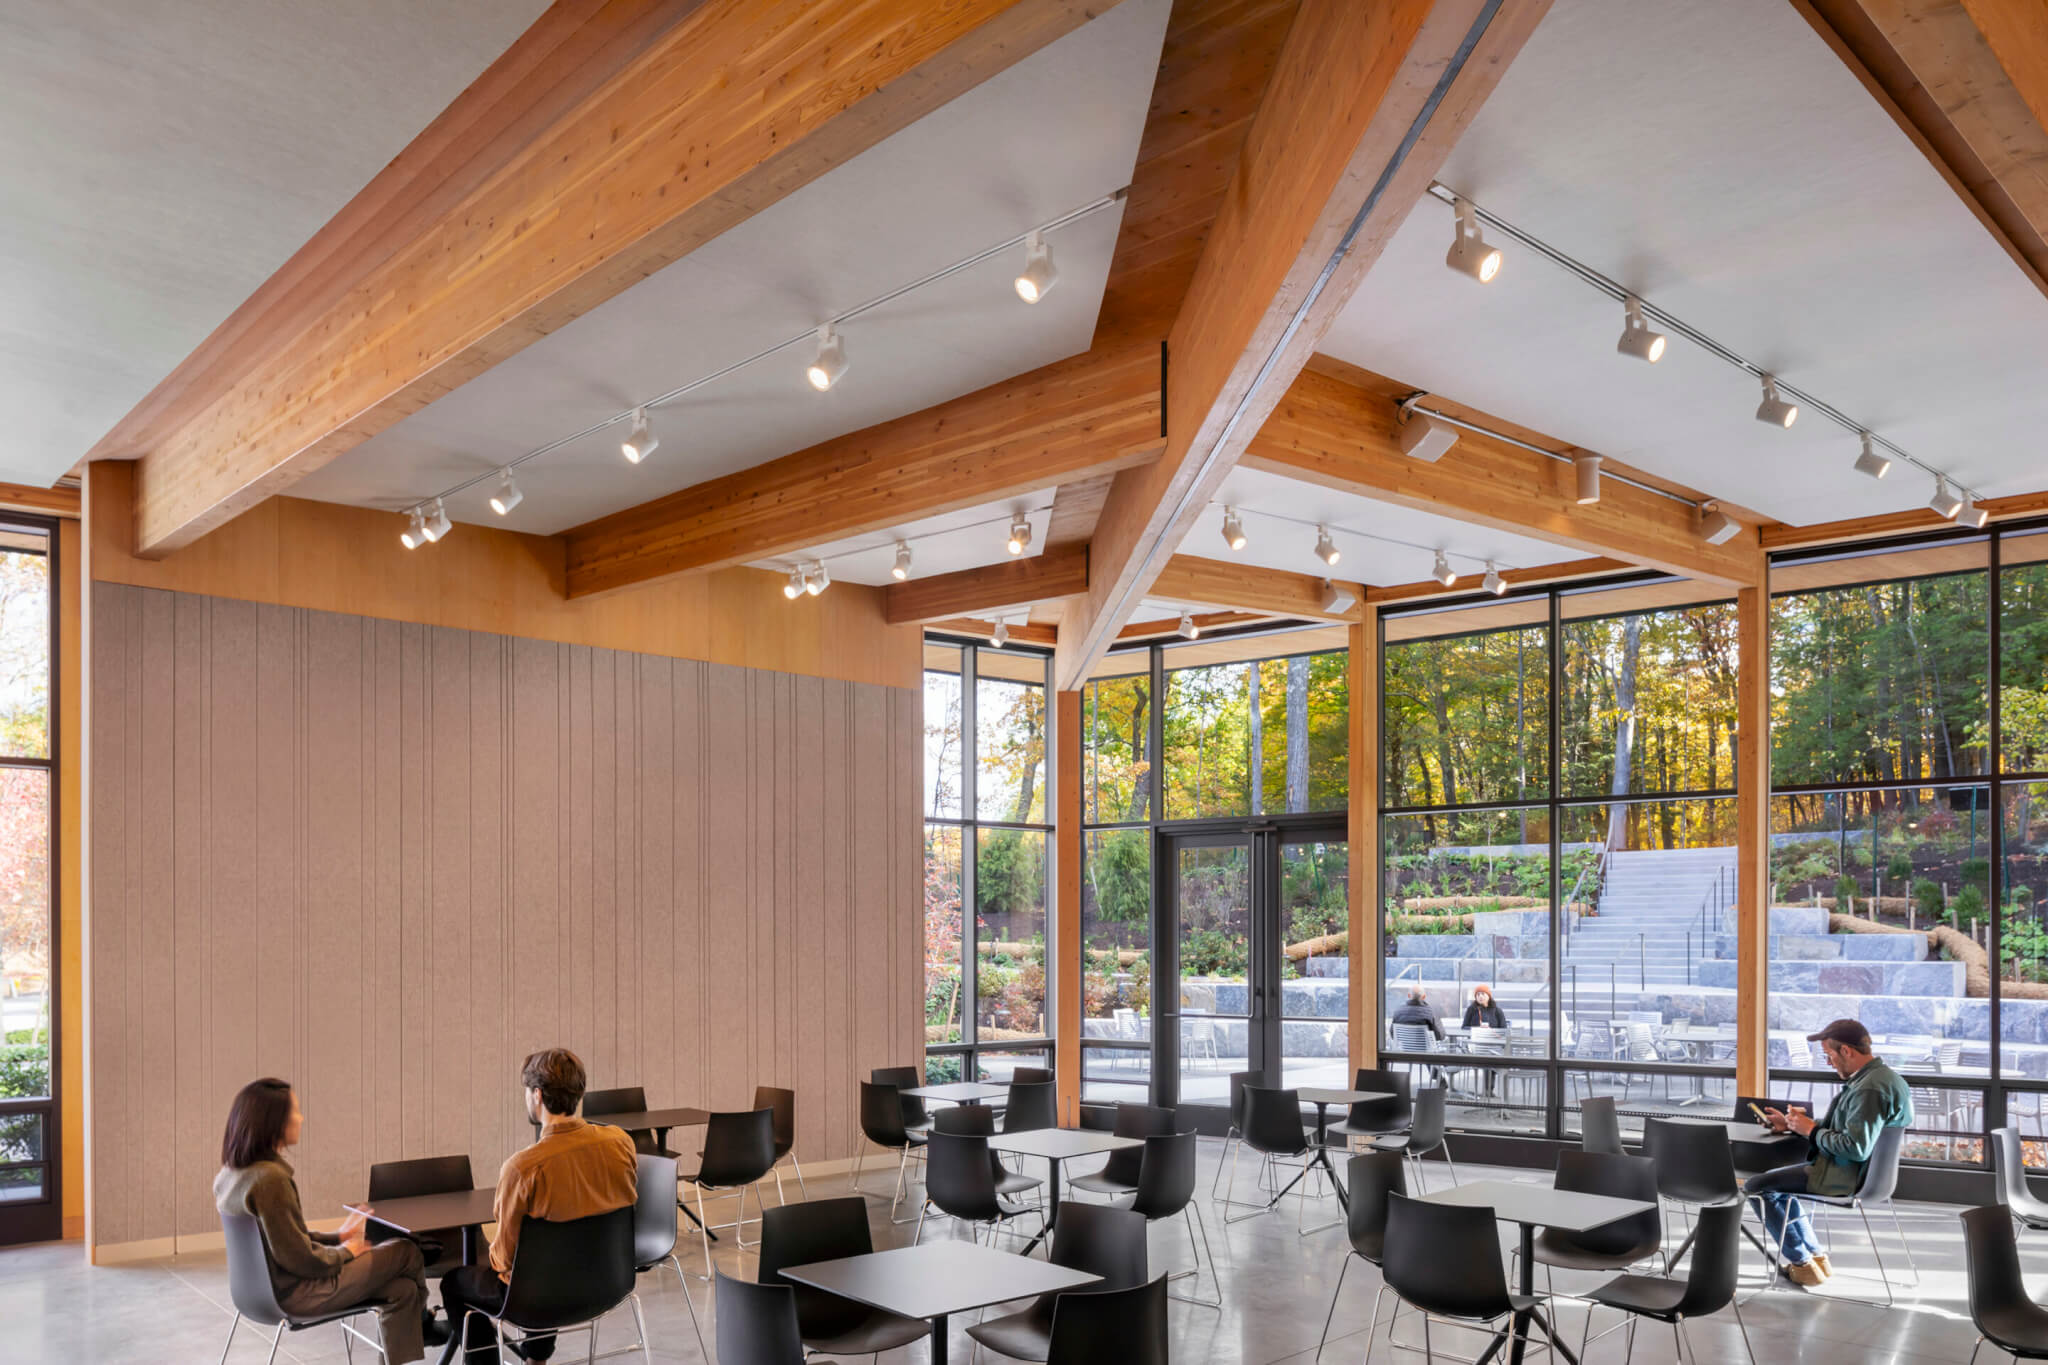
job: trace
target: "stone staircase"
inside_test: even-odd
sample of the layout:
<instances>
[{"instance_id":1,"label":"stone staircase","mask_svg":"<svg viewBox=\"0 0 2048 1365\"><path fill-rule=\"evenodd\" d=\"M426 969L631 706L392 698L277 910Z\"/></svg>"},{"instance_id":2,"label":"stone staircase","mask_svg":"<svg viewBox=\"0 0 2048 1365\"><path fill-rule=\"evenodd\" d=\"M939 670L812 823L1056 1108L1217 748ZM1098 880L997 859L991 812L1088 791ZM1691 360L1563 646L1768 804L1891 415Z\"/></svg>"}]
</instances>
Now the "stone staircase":
<instances>
[{"instance_id":1,"label":"stone staircase","mask_svg":"<svg viewBox=\"0 0 2048 1365\"><path fill-rule=\"evenodd\" d=\"M1705 936L1700 931L1701 905L1715 889L1718 874L1724 894L1733 894L1735 850L1732 846L1694 849L1618 852L1611 856L1597 916L1579 921L1562 948L1564 975L1560 985L1568 998L1576 974L1581 1023L1602 1016L1611 980L1616 991L1630 993L1681 990L1697 981L1697 964L1716 950L1715 925L1710 922Z\"/></svg>"}]
</instances>

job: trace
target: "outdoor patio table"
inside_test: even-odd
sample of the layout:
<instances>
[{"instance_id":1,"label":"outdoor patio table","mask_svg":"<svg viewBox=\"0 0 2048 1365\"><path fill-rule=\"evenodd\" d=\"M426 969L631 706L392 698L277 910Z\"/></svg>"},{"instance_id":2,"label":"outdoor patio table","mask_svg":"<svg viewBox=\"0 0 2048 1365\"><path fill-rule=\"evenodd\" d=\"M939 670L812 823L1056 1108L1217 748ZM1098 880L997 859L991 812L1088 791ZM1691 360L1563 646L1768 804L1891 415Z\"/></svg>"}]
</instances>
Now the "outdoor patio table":
<instances>
[{"instance_id":1,"label":"outdoor patio table","mask_svg":"<svg viewBox=\"0 0 2048 1365\"><path fill-rule=\"evenodd\" d=\"M1106 1131L1052 1128L994 1135L988 1140L991 1150L1023 1156L1037 1156L1047 1160L1049 1172L1048 1194L1049 1210L1044 1226L1026 1245L1027 1254L1049 1235L1057 1223L1062 1165L1065 1160L1145 1146L1143 1139L1118 1136Z\"/></svg>"},{"instance_id":2,"label":"outdoor patio table","mask_svg":"<svg viewBox=\"0 0 2048 1365\"><path fill-rule=\"evenodd\" d=\"M346 1208L408 1236L456 1226L462 1229L462 1262L468 1266L482 1263L480 1225L495 1221L495 1188L477 1189L344 1204Z\"/></svg>"},{"instance_id":3,"label":"outdoor patio table","mask_svg":"<svg viewBox=\"0 0 2048 1365\"><path fill-rule=\"evenodd\" d=\"M970 1312L999 1302L1080 1288L1100 1282L1099 1276L972 1243L951 1240L784 1268L781 1273L787 1278L869 1306L931 1323L930 1362L943 1365L947 1358L948 1319L953 1313Z\"/></svg>"}]
</instances>

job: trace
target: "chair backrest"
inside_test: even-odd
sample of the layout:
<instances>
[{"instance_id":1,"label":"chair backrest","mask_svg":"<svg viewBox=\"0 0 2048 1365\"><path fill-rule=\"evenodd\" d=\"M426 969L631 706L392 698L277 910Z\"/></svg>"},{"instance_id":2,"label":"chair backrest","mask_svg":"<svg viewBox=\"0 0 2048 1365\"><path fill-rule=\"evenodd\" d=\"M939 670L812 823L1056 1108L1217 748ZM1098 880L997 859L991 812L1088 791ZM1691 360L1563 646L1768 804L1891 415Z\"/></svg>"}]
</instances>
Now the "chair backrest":
<instances>
[{"instance_id":1,"label":"chair backrest","mask_svg":"<svg viewBox=\"0 0 2048 1365\"><path fill-rule=\"evenodd\" d=\"M1002 1211L997 1195L987 1137L933 1131L929 1138L926 1156L926 1188L929 1201L944 1213L970 1221L989 1221L1001 1216Z\"/></svg>"},{"instance_id":2,"label":"chair backrest","mask_svg":"<svg viewBox=\"0 0 2048 1365\"><path fill-rule=\"evenodd\" d=\"M1732 1153L1725 1130L1717 1126L1652 1118L1645 1120L1644 1152L1656 1166L1658 1192L1667 1198L1696 1203L1711 1203L1734 1198L1739 1189L1734 1171Z\"/></svg>"},{"instance_id":3,"label":"chair backrest","mask_svg":"<svg viewBox=\"0 0 2048 1365\"><path fill-rule=\"evenodd\" d=\"M1230 1123L1241 1136L1245 1129L1246 1101L1244 1091L1249 1086L1263 1085L1265 1073L1257 1071L1231 1073L1228 1079L1229 1093Z\"/></svg>"},{"instance_id":4,"label":"chair backrest","mask_svg":"<svg viewBox=\"0 0 2048 1365\"><path fill-rule=\"evenodd\" d=\"M1435 1149L1443 1143L1446 1126L1446 1088L1440 1085L1422 1087L1413 1092L1408 1152L1418 1157Z\"/></svg>"},{"instance_id":5,"label":"chair backrest","mask_svg":"<svg viewBox=\"0 0 2048 1365\"><path fill-rule=\"evenodd\" d=\"M1121 1365L1168 1365L1167 1277L1163 1274L1147 1283L1130 1288L1095 1292L1071 1291L1057 1295L1046 1365L1094 1365L1110 1359Z\"/></svg>"},{"instance_id":6,"label":"chair backrest","mask_svg":"<svg viewBox=\"0 0 2048 1365\"><path fill-rule=\"evenodd\" d=\"M269 1259L259 1221L252 1215L221 1213L225 1239L231 1300L242 1315L263 1326L276 1326L285 1320L285 1312L278 1302Z\"/></svg>"},{"instance_id":7,"label":"chair backrest","mask_svg":"<svg viewBox=\"0 0 2048 1365\"><path fill-rule=\"evenodd\" d=\"M1487 1321L1511 1310L1494 1210L1489 1207L1437 1204L1390 1192L1382 1265L1386 1285L1411 1305L1440 1316Z\"/></svg>"},{"instance_id":8,"label":"chair backrest","mask_svg":"<svg viewBox=\"0 0 2048 1365\"><path fill-rule=\"evenodd\" d=\"M1052 1081L1022 1082L1013 1080L1010 1086L1002 1126L1004 1133L1014 1133L1057 1127L1056 1086Z\"/></svg>"},{"instance_id":9,"label":"chair backrest","mask_svg":"<svg viewBox=\"0 0 2048 1365\"><path fill-rule=\"evenodd\" d=\"M1019 1066L1013 1069L1009 1078L1012 1083L1047 1083L1055 1081L1052 1069L1041 1067Z\"/></svg>"},{"instance_id":10,"label":"chair backrest","mask_svg":"<svg viewBox=\"0 0 2048 1365\"><path fill-rule=\"evenodd\" d=\"M786 1268L870 1253L873 1249L865 1199L855 1196L801 1202L764 1210L758 1257L758 1280L764 1284L789 1284L795 1292L796 1314L803 1337L831 1337L851 1329L869 1316L869 1309L851 1300L789 1280L781 1272Z\"/></svg>"},{"instance_id":11,"label":"chair backrest","mask_svg":"<svg viewBox=\"0 0 2048 1365\"><path fill-rule=\"evenodd\" d=\"M1396 1151L1370 1151L1351 1155L1346 1164L1346 1181L1349 1191L1347 1234L1353 1250L1369 1262L1379 1266L1383 1260L1389 1194L1406 1195L1406 1165L1401 1153Z\"/></svg>"},{"instance_id":12,"label":"chair backrest","mask_svg":"<svg viewBox=\"0 0 2048 1365\"><path fill-rule=\"evenodd\" d=\"M2037 1218L2048 1212L2048 1204L2035 1196L2027 1183L2022 1137L2017 1127L2007 1126L1992 1130L1989 1143L1994 1169L1994 1188L1997 1202L2009 1210Z\"/></svg>"},{"instance_id":13,"label":"chair backrest","mask_svg":"<svg viewBox=\"0 0 2048 1365\"><path fill-rule=\"evenodd\" d=\"M1743 1202L1701 1206L1697 1214L1686 1289L1675 1311L1689 1319L1718 1312L1732 1301L1738 1285Z\"/></svg>"},{"instance_id":14,"label":"chair backrest","mask_svg":"<svg viewBox=\"0 0 2048 1365\"><path fill-rule=\"evenodd\" d=\"M979 1104L960 1104L938 1110L933 1116L932 1129L937 1132L952 1134L987 1137L996 1134L995 1112L990 1106Z\"/></svg>"},{"instance_id":15,"label":"chair backrest","mask_svg":"<svg viewBox=\"0 0 2048 1365\"><path fill-rule=\"evenodd\" d=\"M673 1253L678 1235L677 1210L677 1162L675 1158L641 1154L636 1157L636 1198L633 1236L635 1268L648 1268L666 1259Z\"/></svg>"},{"instance_id":16,"label":"chair backrest","mask_svg":"<svg viewBox=\"0 0 2048 1365\"><path fill-rule=\"evenodd\" d=\"M368 1180L368 1201L373 1204L378 1201L434 1194L466 1191L475 1188L469 1157L465 1154L378 1163L371 1165ZM405 1236L396 1230L373 1220L366 1226L366 1234L373 1244Z\"/></svg>"},{"instance_id":17,"label":"chair backrest","mask_svg":"<svg viewBox=\"0 0 2048 1365\"><path fill-rule=\"evenodd\" d=\"M898 1087L886 1082L860 1082L860 1121L863 1133L869 1141L885 1147L901 1148L908 1145Z\"/></svg>"},{"instance_id":18,"label":"chair backrest","mask_svg":"<svg viewBox=\"0 0 2048 1365\"><path fill-rule=\"evenodd\" d=\"M1103 1204L1062 1201L1058 1210L1049 1258L1051 1263L1102 1277L1102 1284L1090 1288L1108 1291L1143 1285L1148 1280L1146 1218L1137 1211ZM1045 1296L1049 1315L1053 1296Z\"/></svg>"},{"instance_id":19,"label":"chair backrest","mask_svg":"<svg viewBox=\"0 0 2048 1365\"><path fill-rule=\"evenodd\" d=\"M621 1304L633 1291L637 1269L634 1259L636 1205L578 1219L561 1221L524 1218L505 1293L503 1318L524 1330L555 1329L592 1321Z\"/></svg>"},{"instance_id":20,"label":"chair backrest","mask_svg":"<svg viewBox=\"0 0 2048 1365\"><path fill-rule=\"evenodd\" d=\"M1881 1202L1891 1198L1897 1185L1903 1142L1907 1130L1902 1126L1889 1126L1879 1131L1855 1197L1864 1203Z\"/></svg>"},{"instance_id":21,"label":"chair backrest","mask_svg":"<svg viewBox=\"0 0 2048 1365\"><path fill-rule=\"evenodd\" d=\"M1558 1153L1553 1187L1559 1190L1640 1201L1652 1205L1651 1209L1587 1231L1567 1234L1552 1232L1551 1237L1599 1254L1613 1256L1635 1251L1645 1254L1662 1242L1661 1216L1657 1208L1658 1176L1656 1164L1651 1158L1567 1150Z\"/></svg>"},{"instance_id":22,"label":"chair backrest","mask_svg":"<svg viewBox=\"0 0 2048 1365\"><path fill-rule=\"evenodd\" d=\"M757 1109L768 1108L772 1115L772 1135L778 1154L789 1151L794 1144L795 1092L791 1089L757 1085L754 1092L752 1108Z\"/></svg>"},{"instance_id":23,"label":"chair backrest","mask_svg":"<svg viewBox=\"0 0 2048 1365\"><path fill-rule=\"evenodd\" d=\"M1964 1236L1969 1308L1972 1320L1980 1332L1989 1334L1986 1322L2011 1313L2014 1308L2035 1309L2025 1286L2013 1222L2006 1209L1995 1205L1969 1208L1960 1212Z\"/></svg>"},{"instance_id":24,"label":"chair backrest","mask_svg":"<svg viewBox=\"0 0 2048 1365\"><path fill-rule=\"evenodd\" d=\"M1633 1019L1627 1024L1628 1052L1630 1061L1655 1061L1659 1059L1657 1040L1660 1025Z\"/></svg>"},{"instance_id":25,"label":"chair backrest","mask_svg":"<svg viewBox=\"0 0 2048 1365\"><path fill-rule=\"evenodd\" d=\"M874 1068L871 1072L871 1081L893 1085L901 1092L923 1087L926 1081L916 1066ZM928 1115L923 1098L899 1094L902 1124L907 1129L921 1126L928 1121Z\"/></svg>"},{"instance_id":26,"label":"chair backrest","mask_svg":"<svg viewBox=\"0 0 2048 1365\"><path fill-rule=\"evenodd\" d=\"M787 1284L754 1283L733 1278L716 1269L715 1322L717 1355L720 1361L745 1362L749 1365L805 1365L805 1355L794 1290Z\"/></svg>"},{"instance_id":27,"label":"chair backrest","mask_svg":"<svg viewBox=\"0 0 2048 1365\"><path fill-rule=\"evenodd\" d=\"M613 1114L645 1111L648 1107L643 1086L629 1086L602 1090L586 1091L582 1105L582 1116L589 1120L596 1121ZM638 1152L652 1154L658 1151L659 1145L653 1133L648 1130L628 1130Z\"/></svg>"},{"instance_id":28,"label":"chair backrest","mask_svg":"<svg viewBox=\"0 0 2048 1365\"><path fill-rule=\"evenodd\" d=\"M1401 1052L1428 1052L1433 1050L1434 1036L1425 1024L1390 1024L1390 1033L1394 1050Z\"/></svg>"},{"instance_id":29,"label":"chair backrest","mask_svg":"<svg viewBox=\"0 0 2048 1365\"><path fill-rule=\"evenodd\" d=\"M1141 1139L1174 1132L1176 1119L1174 1109L1127 1102L1120 1102L1116 1108L1112 1131L1116 1136ZM1138 1186L1146 1155L1144 1148L1127 1148L1110 1153L1102 1170L1102 1176L1121 1185L1133 1187Z\"/></svg>"},{"instance_id":30,"label":"chair backrest","mask_svg":"<svg viewBox=\"0 0 2048 1365\"><path fill-rule=\"evenodd\" d=\"M729 1188L752 1183L768 1173L777 1159L773 1129L773 1110L766 1108L712 1113L707 1122L698 1179L702 1185Z\"/></svg>"},{"instance_id":31,"label":"chair backrest","mask_svg":"<svg viewBox=\"0 0 2048 1365\"><path fill-rule=\"evenodd\" d=\"M1198 1162L1197 1134L1191 1130L1183 1133L1150 1134L1145 1137L1135 1195L1131 1207L1150 1221L1179 1214L1194 1197Z\"/></svg>"},{"instance_id":32,"label":"chair backrest","mask_svg":"<svg viewBox=\"0 0 2048 1365\"><path fill-rule=\"evenodd\" d=\"M1298 1155L1307 1149L1308 1141L1302 1118L1297 1089L1279 1089L1249 1084L1244 1087L1245 1101L1244 1142L1255 1150L1274 1155Z\"/></svg>"},{"instance_id":33,"label":"chair backrest","mask_svg":"<svg viewBox=\"0 0 2048 1365\"><path fill-rule=\"evenodd\" d=\"M1361 1068L1356 1071L1353 1089L1363 1091L1392 1092L1390 1099L1356 1102L1349 1107L1348 1119L1353 1126L1392 1129L1406 1126L1412 1119L1412 1110L1408 1074L1405 1070L1371 1069Z\"/></svg>"},{"instance_id":34,"label":"chair backrest","mask_svg":"<svg viewBox=\"0 0 2048 1365\"><path fill-rule=\"evenodd\" d=\"M1616 1100L1611 1096L1589 1096L1581 1102L1582 1151L1621 1156L1624 1151Z\"/></svg>"}]
</instances>

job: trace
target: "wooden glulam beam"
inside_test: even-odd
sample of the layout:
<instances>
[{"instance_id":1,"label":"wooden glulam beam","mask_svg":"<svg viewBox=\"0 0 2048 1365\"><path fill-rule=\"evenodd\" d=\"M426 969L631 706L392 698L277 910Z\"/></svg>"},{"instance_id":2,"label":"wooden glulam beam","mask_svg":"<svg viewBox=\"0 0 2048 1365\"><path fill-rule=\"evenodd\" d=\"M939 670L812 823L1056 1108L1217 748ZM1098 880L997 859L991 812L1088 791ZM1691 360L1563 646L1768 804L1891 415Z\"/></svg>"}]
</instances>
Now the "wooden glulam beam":
<instances>
[{"instance_id":1,"label":"wooden glulam beam","mask_svg":"<svg viewBox=\"0 0 2048 1365\"><path fill-rule=\"evenodd\" d=\"M1765 550L1793 549L1941 529L1954 524L1925 507L1897 512L1801 526L1778 524L1762 527L1759 541ZM1995 521L2048 512L2048 490L1986 499L1976 504Z\"/></svg>"},{"instance_id":2,"label":"wooden glulam beam","mask_svg":"<svg viewBox=\"0 0 2048 1365\"><path fill-rule=\"evenodd\" d=\"M135 542L138 554L161 555L194 539L853 157L1100 13L1112 0L960 0L941 6L909 0L704 0L648 34L641 50L555 118L530 126L516 100L477 114L519 121L517 148L486 136L492 169L380 257L350 262L350 275L295 336L275 336L242 366L178 402L176 420L154 422L148 444L102 443L101 455L140 456ZM600 24L613 6L578 6Z\"/></svg>"},{"instance_id":3,"label":"wooden glulam beam","mask_svg":"<svg viewBox=\"0 0 2048 1365\"><path fill-rule=\"evenodd\" d=\"M995 622L976 618L951 618L925 623L928 631L988 639L992 638ZM1057 627L1025 623L1009 623L1007 630L1008 642L1047 648L1053 647L1057 641Z\"/></svg>"},{"instance_id":4,"label":"wooden glulam beam","mask_svg":"<svg viewBox=\"0 0 2048 1365\"><path fill-rule=\"evenodd\" d=\"M0 510L26 512L49 516L76 518L80 516L81 498L80 489L73 487L38 488L34 486L0 482Z\"/></svg>"},{"instance_id":5,"label":"wooden glulam beam","mask_svg":"<svg viewBox=\"0 0 2048 1365\"><path fill-rule=\"evenodd\" d=\"M1050 598L1070 596L1086 589L1088 578L1088 550L1085 544L1048 548L1038 555L889 585L884 590L884 616L889 625L905 624L1018 607Z\"/></svg>"},{"instance_id":6,"label":"wooden glulam beam","mask_svg":"<svg viewBox=\"0 0 2048 1365\"><path fill-rule=\"evenodd\" d=\"M1230 611L1190 613L1193 622L1201 633L1243 625L1259 624L1274 618L1264 613ZM1118 643L1176 636L1179 632L1180 620L1176 617L1130 623L1119 630Z\"/></svg>"},{"instance_id":7,"label":"wooden glulam beam","mask_svg":"<svg viewBox=\"0 0 2048 1365\"><path fill-rule=\"evenodd\" d=\"M1154 466L1118 475L1097 525L1089 593L1070 607L1064 623L1056 673L1062 687L1076 687L1117 634L1368 269L1425 190L1447 153L1548 7L1544 0L1389 0L1302 0L1261 99L1228 190L1169 334L1168 444Z\"/></svg>"},{"instance_id":8,"label":"wooden glulam beam","mask_svg":"<svg viewBox=\"0 0 2048 1365\"><path fill-rule=\"evenodd\" d=\"M1249 446L1244 466L1557 544L1577 551L1736 587L1756 581L1760 569L1757 531L1747 526L1724 545L1708 545L1699 534L1697 513L1690 504L1607 478L1598 504L1577 503L1572 465L1469 430L1460 430L1457 444L1434 464L1404 455L1396 440L1398 405L1390 398L1315 369L1301 373Z\"/></svg>"},{"instance_id":9,"label":"wooden glulam beam","mask_svg":"<svg viewBox=\"0 0 2048 1365\"><path fill-rule=\"evenodd\" d=\"M1086 352L951 401L603 517L567 532L567 595L582 598L675 574L791 554L823 543L1046 488L1080 473L1128 468L1156 458L1161 447L1158 346L1134 343L1106 352Z\"/></svg>"},{"instance_id":10,"label":"wooden glulam beam","mask_svg":"<svg viewBox=\"0 0 2048 1365\"><path fill-rule=\"evenodd\" d=\"M1182 554L1171 557L1152 585L1149 596L1171 601L1253 612L1263 615L1330 621L1352 621L1359 618L1359 604L1367 594L1362 585L1338 579L1335 584L1351 598L1350 606L1334 614L1323 609L1325 579L1303 574Z\"/></svg>"}]
</instances>

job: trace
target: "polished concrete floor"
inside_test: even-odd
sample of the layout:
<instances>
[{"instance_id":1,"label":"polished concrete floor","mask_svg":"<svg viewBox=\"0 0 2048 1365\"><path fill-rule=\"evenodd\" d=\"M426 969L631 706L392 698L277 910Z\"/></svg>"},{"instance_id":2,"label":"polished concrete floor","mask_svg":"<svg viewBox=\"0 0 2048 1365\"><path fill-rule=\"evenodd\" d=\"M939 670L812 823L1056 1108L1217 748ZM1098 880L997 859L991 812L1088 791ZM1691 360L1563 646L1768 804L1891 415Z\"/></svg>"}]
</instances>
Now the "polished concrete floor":
<instances>
[{"instance_id":1,"label":"polished concrete floor","mask_svg":"<svg viewBox=\"0 0 2048 1365\"><path fill-rule=\"evenodd\" d=\"M218 1360L231 1318L222 1256L217 1252L107 1268L88 1267L76 1243L0 1250L0 1360L19 1365ZM1859 1224L1835 1223L1835 1284L1813 1293L1785 1286L1764 1294L1742 1310L1759 1361L1956 1362L1968 1357L1976 1336L1968 1320L1958 1218L1953 1207L1908 1204L1900 1212L1918 1266L1919 1287L1900 1286L1897 1306L1888 1310L1842 1301L1842 1294L1877 1294L1877 1284L1853 1282L1839 1272L1869 1270L1873 1263ZM1170 1311L1175 1360L1189 1362L1309 1362L1313 1357L1347 1245L1339 1227L1299 1237L1292 1197L1281 1210L1227 1226L1214 1206L1207 1207L1209 1233L1219 1261L1224 1307L1218 1310L1176 1302ZM657 1361L701 1361L681 1287L673 1274L644 1277L640 1290ZM1324 1359L1356 1364L1363 1356L1378 1274L1359 1263L1346 1278ZM1690 1327L1700 1360L1745 1361L1735 1320L1726 1313ZM287 1336L279 1360L337 1362L345 1359L338 1327ZM871 1211L878 1246L907 1242L911 1228L890 1225L884 1172L870 1167ZM1152 1229L1153 1269L1183 1266L1189 1243L1182 1229L1165 1223ZM1636 1360L1675 1360L1669 1329L1647 1328L1636 1335ZM244 1326L229 1361L262 1362L268 1343ZM1471 1357L1477 1339L1438 1329L1432 1335L1438 1352ZM1588 1358L1598 1365L1624 1359L1620 1333L1595 1343ZM2030 1272L2048 1276L2048 1239L2021 1249ZM754 1273L752 1255L721 1248L717 1262L729 1272ZM706 1286L692 1279L690 1289L709 1341L714 1341ZM1460 1164L1461 1177L1540 1178L1530 1171L1501 1171ZM1559 1312L1574 1343L1584 1320L1584 1309L1561 1303ZM1221 1143L1204 1139L1203 1203ZM955 1320L952 1360L969 1360L964 1323ZM846 1179L812 1180L813 1196L845 1193ZM1383 1322L1373 1360L1420 1359L1387 1349ZM1887 1262L1898 1260L1888 1219L1879 1220ZM702 1270L701 1253L687 1239L682 1245L687 1269ZM1763 1283L1754 1255L1745 1266L1746 1293ZM1559 1293L1596 1283L1592 1277L1558 1278ZM605 1347L631 1338L628 1321L605 1334ZM955 1235L951 1225L934 1218L925 1239ZM927 1349L920 1346L884 1359L924 1361ZM1430 1188L1449 1182L1444 1166L1430 1165ZM1421 1343L1412 1320L1403 1318L1401 1340ZM1595 1321L1596 1332L1613 1318L1603 1310ZM1306 1211L1312 1226L1320 1213L1313 1200ZM581 1359L565 1346L561 1359Z\"/></svg>"}]
</instances>

